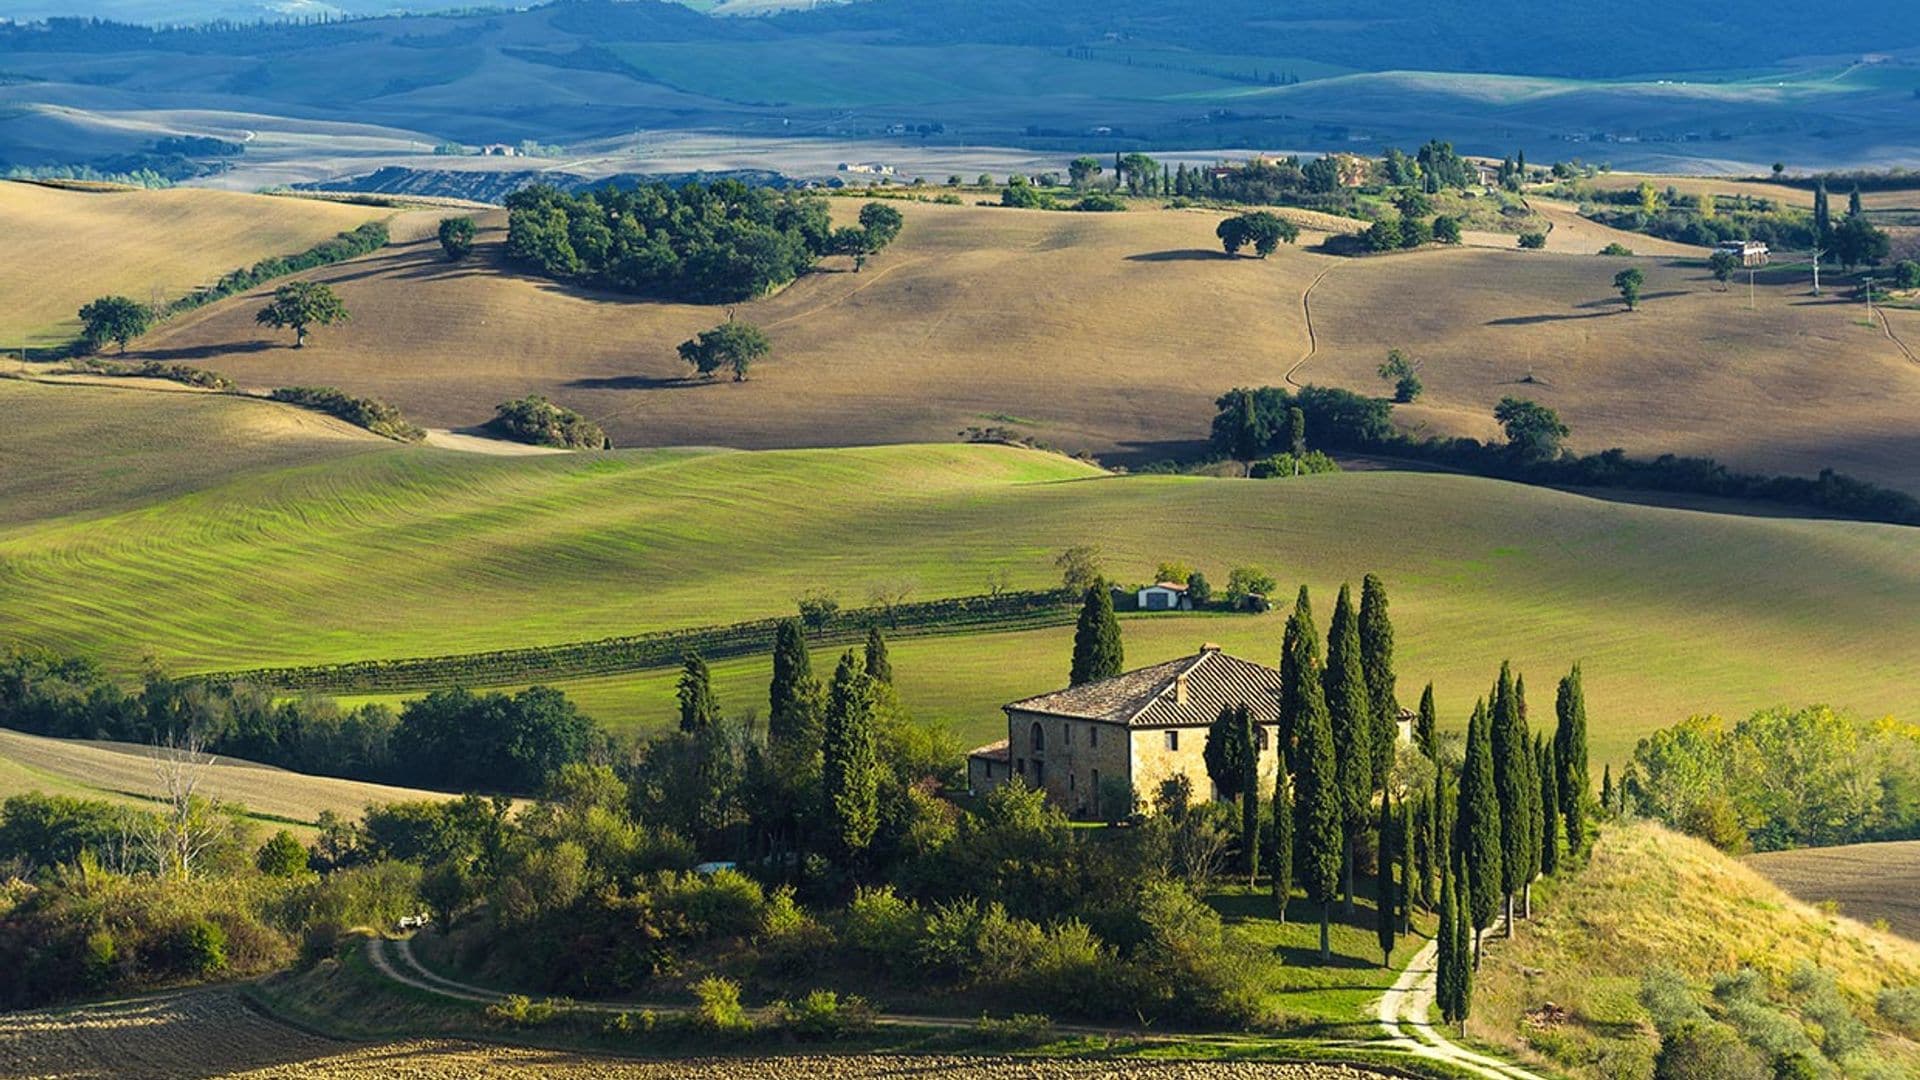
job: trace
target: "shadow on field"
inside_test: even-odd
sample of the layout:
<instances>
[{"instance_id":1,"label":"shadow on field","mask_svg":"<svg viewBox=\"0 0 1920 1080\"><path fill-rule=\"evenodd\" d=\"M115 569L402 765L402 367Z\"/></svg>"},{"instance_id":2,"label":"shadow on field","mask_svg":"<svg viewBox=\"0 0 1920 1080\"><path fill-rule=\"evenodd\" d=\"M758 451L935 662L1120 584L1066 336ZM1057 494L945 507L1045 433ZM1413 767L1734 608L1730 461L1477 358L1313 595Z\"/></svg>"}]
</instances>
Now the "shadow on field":
<instances>
[{"instance_id":1,"label":"shadow on field","mask_svg":"<svg viewBox=\"0 0 1920 1080\"><path fill-rule=\"evenodd\" d=\"M200 360L219 356L258 353L278 348L293 348L292 341L282 342L256 339L244 342L135 350L128 352L127 357L131 359L158 361L177 361Z\"/></svg>"},{"instance_id":2,"label":"shadow on field","mask_svg":"<svg viewBox=\"0 0 1920 1080\"><path fill-rule=\"evenodd\" d=\"M1581 314L1547 314L1528 316L1519 316L1490 320L1483 325L1489 326L1525 326L1564 321L1603 318L1613 312L1598 311Z\"/></svg>"},{"instance_id":3,"label":"shadow on field","mask_svg":"<svg viewBox=\"0 0 1920 1080\"><path fill-rule=\"evenodd\" d=\"M1201 249L1170 249L1161 251L1141 253L1126 256L1126 261L1145 262L1215 261L1231 258L1223 250Z\"/></svg>"},{"instance_id":4,"label":"shadow on field","mask_svg":"<svg viewBox=\"0 0 1920 1080\"><path fill-rule=\"evenodd\" d=\"M1623 302L1616 297L1584 302L1576 305L1576 308L1585 310L1607 308L1611 307L1617 310L1625 310ZM1641 294L1640 301L1642 302L1688 295L1687 290L1667 290Z\"/></svg>"},{"instance_id":5,"label":"shadow on field","mask_svg":"<svg viewBox=\"0 0 1920 1080\"><path fill-rule=\"evenodd\" d=\"M618 376L581 378L569 381L565 385L571 388L623 390L668 389L692 388L707 385L717 385L724 381L719 379L707 380L676 376L672 377L663 377L640 375L622 375Z\"/></svg>"}]
</instances>

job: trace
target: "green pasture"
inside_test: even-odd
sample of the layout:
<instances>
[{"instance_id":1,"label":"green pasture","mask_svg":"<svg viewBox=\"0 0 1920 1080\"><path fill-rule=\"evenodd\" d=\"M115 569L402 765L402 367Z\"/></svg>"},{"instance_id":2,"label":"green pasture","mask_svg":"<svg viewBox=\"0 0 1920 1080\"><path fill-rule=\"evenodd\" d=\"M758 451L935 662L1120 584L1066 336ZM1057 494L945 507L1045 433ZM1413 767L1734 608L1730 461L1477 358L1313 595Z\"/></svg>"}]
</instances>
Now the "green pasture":
<instances>
[{"instance_id":1,"label":"green pasture","mask_svg":"<svg viewBox=\"0 0 1920 1080\"><path fill-rule=\"evenodd\" d=\"M1116 580L1147 580L1159 559L1187 560L1222 585L1233 565L1264 565L1288 599L1299 582L1311 585L1323 624L1339 584L1378 571L1393 596L1403 699L1435 680L1445 723L1458 727L1504 657L1530 676L1543 716L1554 680L1574 660L1585 662L1597 755L1617 759L1640 734L1699 710L1737 714L1770 704L1818 702L1916 720L1911 658L1920 652L1920 565L1910 529L1662 509L1462 476L1371 471L1271 481L1107 474L1058 456L997 446L938 445L767 452L644 451L501 459L399 445L234 476L184 493L167 486L132 507L0 524L0 637L96 655L130 675L149 658L175 672L452 653L579 640L785 614L805 592L828 591L850 607L885 589L924 599L982 592L997 573L1018 589L1052 584L1054 554L1073 543L1098 544ZM903 696L916 715L983 742L1000 730L998 705L1063 683L1073 631L1065 628L898 641L894 650ZM1189 652L1210 640L1257 660L1277 657L1282 619L1277 615L1143 615L1124 622L1129 662L1146 663ZM671 715L671 671L563 683L609 724L632 730L660 727ZM731 711L764 710L765 660L717 662L718 688Z\"/></svg>"}]
</instances>

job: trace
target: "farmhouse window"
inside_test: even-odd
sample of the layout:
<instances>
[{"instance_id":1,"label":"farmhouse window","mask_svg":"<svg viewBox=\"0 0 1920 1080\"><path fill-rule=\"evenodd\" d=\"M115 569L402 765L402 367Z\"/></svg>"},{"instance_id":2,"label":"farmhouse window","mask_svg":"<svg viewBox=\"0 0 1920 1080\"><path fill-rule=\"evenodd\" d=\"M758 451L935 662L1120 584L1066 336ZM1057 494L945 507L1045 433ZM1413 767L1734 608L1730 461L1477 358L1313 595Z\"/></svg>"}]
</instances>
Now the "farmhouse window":
<instances>
[{"instance_id":1,"label":"farmhouse window","mask_svg":"<svg viewBox=\"0 0 1920 1080\"><path fill-rule=\"evenodd\" d=\"M1034 768L1033 775L1034 785L1037 787L1043 786L1045 779L1045 763L1041 761L1037 760L1033 762Z\"/></svg>"},{"instance_id":2,"label":"farmhouse window","mask_svg":"<svg viewBox=\"0 0 1920 1080\"><path fill-rule=\"evenodd\" d=\"M1090 725L1088 735L1089 746L1096 749L1098 745L1098 735L1099 729L1097 725Z\"/></svg>"},{"instance_id":3,"label":"farmhouse window","mask_svg":"<svg viewBox=\"0 0 1920 1080\"><path fill-rule=\"evenodd\" d=\"M1179 731L1169 729L1165 734L1165 743L1167 751L1178 751L1179 747Z\"/></svg>"},{"instance_id":4,"label":"farmhouse window","mask_svg":"<svg viewBox=\"0 0 1920 1080\"><path fill-rule=\"evenodd\" d=\"M1030 728L1030 750L1037 755L1044 752L1044 733L1040 724L1036 722Z\"/></svg>"}]
</instances>

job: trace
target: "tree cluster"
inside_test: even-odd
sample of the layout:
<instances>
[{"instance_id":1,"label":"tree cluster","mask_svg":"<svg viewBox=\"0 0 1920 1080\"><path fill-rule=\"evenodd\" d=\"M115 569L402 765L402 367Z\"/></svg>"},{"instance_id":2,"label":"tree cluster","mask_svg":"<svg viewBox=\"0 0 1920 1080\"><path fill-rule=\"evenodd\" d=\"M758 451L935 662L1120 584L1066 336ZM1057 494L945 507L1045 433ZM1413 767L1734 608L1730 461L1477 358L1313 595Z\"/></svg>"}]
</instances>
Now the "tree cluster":
<instances>
[{"instance_id":1,"label":"tree cluster","mask_svg":"<svg viewBox=\"0 0 1920 1080\"><path fill-rule=\"evenodd\" d=\"M495 417L486 424L488 429L515 440L537 445L574 449L604 449L612 447L610 441L601 427L573 410L557 405L538 394L497 405Z\"/></svg>"}]
</instances>

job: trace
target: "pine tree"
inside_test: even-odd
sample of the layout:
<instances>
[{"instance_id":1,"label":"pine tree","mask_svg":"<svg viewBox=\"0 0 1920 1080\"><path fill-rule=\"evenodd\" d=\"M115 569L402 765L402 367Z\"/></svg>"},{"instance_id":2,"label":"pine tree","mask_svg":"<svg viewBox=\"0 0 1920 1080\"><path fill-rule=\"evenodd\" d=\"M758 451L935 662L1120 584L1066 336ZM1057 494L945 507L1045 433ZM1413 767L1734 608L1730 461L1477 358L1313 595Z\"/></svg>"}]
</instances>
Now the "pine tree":
<instances>
[{"instance_id":1,"label":"pine tree","mask_svg":"<svg viewBox=\"0 0 1920 1080\"><path fill-rule=\"evenodd\" d=\"M711 728L721 719L719 702L712 688L708 666L698 652L690 652L685 657L682 674L678 682L676 692L680 710L680 731L691 733Z\"/></svg>"},{"instance_id":2,"label":"pine tree","mask_svg":"<svg viewBox=\"0 0 1920 1080\"><path fill-rule=\"evenodd\" d=\"M1399 894L1402 933L1410 935L1412 931L1412 914L1418 891L1415 875L1416 822L1415 799L1403 796L1401 800L1398 827L1398 852L1400 865Z\"/></svg>"},{"instance_id":3,"label":"pine tree","mask_svg":"<svg viewBox=\"0 0 1920 1080\"><path fill-rule=\"evenodd\" d=\"M1543 736L1536 735L1536 769L1540 782L1540 803L1542 807L1539 866L1543 875L1551 876L1558 871L1561 842L1561 822L1558 804L1558 790L1551 747L1545 741Z\"/></svg>"},{"instance_id":4,"label":"pine tree","mask_svg":"<svg viewBox=\"0 0 1920 1080\"><path fill-rule=\"evenodd\" d=\"M1590 791L1587 748L1587 721L1580 669L1577 663L1560 682L1556 702L1557 724L1554 739L1554 747L1559 795L1558 802L1565 825L1566 849L1570 857L1577 858L1584 844L1586 809Z\"/></svg>"},{"instance_id":5,"label":"pine tree","mask_svg":"<svg viewBox=\"0 0 1920 1080\"><path fill-rule=\"evenodd\" d=\"M1373 757L1373 787L1384 789L1393 764L1399 709L1394 668L1394 637L1384 585L1378 576L1368 573L1364 578L1358 619L1361 659L1372 719Z\"/></svg>"},{"instance_id":6,"label":"pine tree","mask_svg":"<svg viewBox=\"0 0 1920 1080\"><path fill-rule=\"evenodd\" d=\"M1480 957L1480 935L1490 926L1502 894L1502 820L1499 795L1496 787L1489 719L1484 701L1477 702L1470 723L1460 788L1456 830L1455 856L1463 873L1464 911L1474 933L1473 962L1477 967Z\"/></svg>"},{"instance_id":7,"label":"pine tree","mask_svg":"<svg viewBox=\"0 0 1920 1080\"><path fill-rule=\"evenodd\" d=\"M1377 939L1383 954L1382 967L1390 966L1392 950L1396 939L1399 921L1396 915L1397 899L1394 878L1395 855L1393 830L1395 820L1390 795L1382 792L1377 828L1378 859L1377 864L1376 926Z\"/></svg>"},{"instance_id":8,"label":"pine tree","mask_svg":"<svg viewBox=\"0 0 1920 1080\"><path fill-rule=\"evenodd\" d=\"M857 858L870 844L878 826L878 788L879 770L875 741L872 686L854 650L845 651L836 669L830 689L823 742L822 787L824 815L834 839L845 854Z\"/></svg>"},{"instance_id":9,"label":"pine tree","mask_svg":"<svg viewBox=\"0 0 1920 1080\"><path fill-rule=\"evenodd\" d=\"M1297 728L1297 755L1293 759L1297 789L1295 842L1300 852L1299 865L1307 897L1321 907L1321 961L1330 960L1330 911L1338 891L1344 844L1345 809L1330 719L1319 682L1309 678L1302 685L1302 706Z\"/></svg>"},{"instance_id":10,"label":"pine tree","mask_svg":"<svg viewBox=\"0 0 1920 1080\"><path fill-rule=\"evenodd\" d=\"M1304 685L1308 682L1318 682L1320 665L1319 644L1307 587L1302 585L1285 628L1279 667L1280 678L1278 740L1284 754L1296 743L1295 727L1304 709Z\"/></svg>"},{"instance_id":11,"label":"pine tree","mask_svg":"<svg viewBox=\"0 0 1920 1080\"><path fill-rule=\"evenodd\" d=\"M1323 673L1323 686L1337 757L1347 840L1344 870L1345 907L1349 915L1353 909L1356 834L1366 827L1371 793L1374 789L1370 715L1360 654L1360 640L1349 588L1343 585L1335 605L1328 637L1327 665Z\"/></svg>"},{"instance_id":12,"label":"pine tree","mask_svg":"<svg viewBox=\"0 0 1920 1080\"><path fill-rule=\"evenodd\" d=\"M1503 663L1490 706L1490 751L1499 813L1500 889L1504 897L1507 920L1504 934L1513 935L1514 898L1527 881L1531 793L1528 783L1529 744L1510 665Z\"/></svg>"},{"instance_id":13,"label":"pine tree","mask_svg":"<svg viewBox=\"0 0 1920 1080\"><path fill-rule=\"evenodd\" d=\"M787 618L777 626L772 662L773 672L769 688L768 736L773 743L817 739L820 705L820 688L813 675L803 626L799 618Z\"/></svg>"},{"instance_id":14,"label":"pine tree","mask_svg":"<svg viewBox=\"0 0 1920 1080\"><path fill-rule=\"evenodd\" d=\"M893 672L890 661L887 644L879 627L871 627L868 633L865 645L865 670L869 677L879 683L891 685L893 681Z\"/></svg>"},{"instance_id":15,"label":"pine tree","mask_svg":"<svg viewBox=\"0 0 1920 1080\"><path fill-rule=\"evenodd\" d=\"M1120 674L1123 670L1124 656L1120 630L1107 586L1102 582L1097 582L1088 588L1076 629L1070 683L1075 686Z\"/></svg>"},{"instance_id":16,"label":"pine tree","mask_svg":"<svg viewBox=\"0 0 1920 1080\"><path fill-rule=\"evenodd\" d=\"M1273 798L1273 814L1272 845L1270 855L1272 891L1275 903L1276 919L1282 924L1286 922L1287 904L1292 892L1294 860L1294 809L1287 759L1283 753L1278 767Z\"/></svg>"},{"instance_id":17,"label":"pine tree","mask_svg":"<svg viewBox=\"0 0 1920 1080\"><path fill-rule=\"evenodd\" d=\"M1433 761L1438 762L1437 723L1437 714L1434 700L1433 685L1430 681L1424 689L1419 703L1415 731L1415 743L1423 754Z\"/></svg>"}]
</instances>

